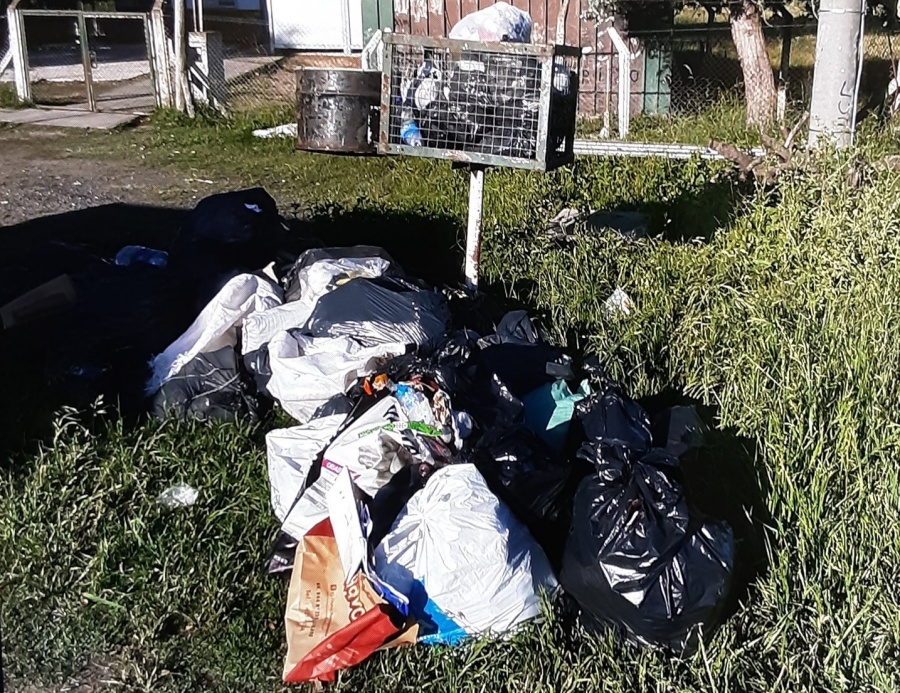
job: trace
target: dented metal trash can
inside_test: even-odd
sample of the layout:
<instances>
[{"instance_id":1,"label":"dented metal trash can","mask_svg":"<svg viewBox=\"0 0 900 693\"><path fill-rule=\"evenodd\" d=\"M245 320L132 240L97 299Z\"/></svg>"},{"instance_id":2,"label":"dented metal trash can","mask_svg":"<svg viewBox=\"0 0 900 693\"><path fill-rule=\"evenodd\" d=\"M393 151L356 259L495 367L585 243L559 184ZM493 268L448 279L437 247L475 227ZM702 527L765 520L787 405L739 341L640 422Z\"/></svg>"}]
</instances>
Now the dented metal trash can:
<instances>
[{"instance_id":1,"label":"dented metal trash can","mask_svg":"<svg viewBox=\"0 0 900 693\"><path fill-rule=\"evenodd\" d=\"M358 69L305 67L296 69L297 113L297 133L296 148L302 150L337 154L376 155L377 134L379 129L379 111L381 95L381 73Z\"/></svg>"}]
</instances>

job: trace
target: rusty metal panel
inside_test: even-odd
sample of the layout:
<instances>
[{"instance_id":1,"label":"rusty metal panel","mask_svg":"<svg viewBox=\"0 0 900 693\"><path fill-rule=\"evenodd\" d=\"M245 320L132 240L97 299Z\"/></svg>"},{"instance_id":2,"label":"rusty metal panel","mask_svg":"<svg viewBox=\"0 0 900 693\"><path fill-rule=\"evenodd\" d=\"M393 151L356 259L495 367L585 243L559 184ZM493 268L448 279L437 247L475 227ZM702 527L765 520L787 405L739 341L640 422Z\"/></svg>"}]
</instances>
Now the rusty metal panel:
<instances>
[{"instance_id":1,"label":"rusty metal panel","mask_svg":"<svg viewBox=\"0 0 900 693\"><path fill-rule=\"evenodd\" d=\"M444 0L427 0L427 7L428 13L427 17L428 27L428 35L433 36L445 36L449 29L445 30L444 21Z\"/></svg>"},{"instance_id":2,"label":"rusty metal panel","mask_svg":"<svg viewBox=\"0 0 900 693\"><path fill-rule=\"evenodd\" d=\"M596 72L596 60L595 56L591 55L585 57L593 59L583 59L581 63L581 69L579 89L579 99L582 104L586 102L585 96L589 94L592 102L597 91ZM581 23L581 33L576 42L582 46L592 46L596 43L597 27L597 23L593 20L583 20ZM585 115L593 114L593 109L590 109Z\"/></svg>"},{"instance_id":3,"label":"rusty metal panel","mask_svg":"<svg viewBox=\"0 0 900 693\"><path fill-rule=\"evenodd\" d=\"M561 41L557 38L557 43L561 43L571 45L576 45L580 42L581 32L581 20L580 3L576 0L570 3L566 16L565 31L565 39ZM557 5L554 16L558 16L561 9L558 5L561 3L557 0L553 3Z\"/></svg>"},{"instance_id":4,"label":"rusty metal panel","mask_svg":"<svg viewBox=\"0 0 900 693\"><path fill-rule=\"evenodd\" d=\"M441 49L447 49L453 54L458 54L462 52L481 52L510 55L524 55L548 58L554 55L578 56L582 53L579 48L568 46L554 46L534 44L512 43L488 43L473 41L464 41L419 35L392 34L385 38L385 42L395 46L410 46Z\"/></svg>"},{"instance_id":5,"label":"rusty metal panel","mask_svg":"<svg viewBox=\"0 0 900 693\"><path fill-rule=\"evenodd\" d=\"M444 0L444 30L441 36L448 36L451 29L459 22L463 15L462 8L462 0Z\"/></svg>"},{"instance_id":6,"label":"rusty metal panel","mask_svg":"<svg viewBox=\"0 0 900 693\"><path fill-rule=\"evenodd\" d=\"M410 0L394 0L394 20L395 30L400 33L410 33L411 29L410 18Z\"/></svg>"},{"instance_id":7,"label":"rusty metal panel","mask_svg":"<svg viewBox=\"0 0 900 693\"><path fill-rule=\"evenodd\" d=\"M494 4L495 0L394 0L395 22L395 30L400 33L409 33L439 37L446 37L454 25L464 16ZM533 42L538 43L552 42L556 40L555 31L562 0L508 0L515 6L529 13L534 23ZM570 0L567 16L566 34L567 44L577 43L582 31L580 18L588 6L587 0Z\"/></svg>"},{"instance_id":8,"label":"rusty metal panel","mask_svg":"<svg viewBox=\"0 0 900 693\"><path fill-rule=\"evenodd\" d=\"M428 35L428 0L410 0L410 33L417 35Z\"/></svg>"},{"instance_id":9,"label":"rusty metal panel","mask_svg":"<svg viewBox=\"0 0 900 693\"><path fill-rule=\"evenodd\" d=\"M627 39L633 58L631 61L631 70L628 76L630 83L630 113L632 117L643 112L644 108L646 60L646 50L642 43L639 39L631 38Z\"/></svg>"},{"instance_id":10,"label":"rusty metal panel","mask_svg":"<svg viewBox=\"0 0 900 693\"><path fill-rule=\"evenodd\" d=\"M538 43L547 43L547 0L530 0L529 4L530 6L529 12L533 20L532 41Z\"/></svg>"}]
</instances>

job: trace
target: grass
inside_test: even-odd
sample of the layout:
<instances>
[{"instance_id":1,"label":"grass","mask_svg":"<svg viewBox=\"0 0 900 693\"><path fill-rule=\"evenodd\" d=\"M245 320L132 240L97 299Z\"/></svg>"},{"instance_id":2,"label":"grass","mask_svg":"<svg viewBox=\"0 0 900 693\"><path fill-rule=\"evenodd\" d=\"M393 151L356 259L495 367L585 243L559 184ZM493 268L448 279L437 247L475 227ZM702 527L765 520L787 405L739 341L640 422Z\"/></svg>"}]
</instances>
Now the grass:
<instances>
[{"instance_id":1,"label":"grass","mask_svg":"<svg viewBox=\"0 0 900 693\"><path fill-rule=\"evenodd\" d=\"M0 84L0 108L12 109L21 107L21 105L16 94L15 90L12 86L5 84Z\"/></svg>"},{"instance_id":2,"label":"grass","mask_svg":"<svg viewBox=\"0 0 900 693\"><path fill-rule=\"evenodd\" d=\"M776 191L737 184L722 163L587 159L549 175L492 170L487 177L483 266L492 290L530 303L559 341L594 352L636 397L672 390L697 398L717 411L717 435L702 478L718 495L718 511L730 518L754 564L729 620L694 658L682 660L585 635L555 613L506 642L476 642L450 651L419 647L382 654L340 677L336 691L827 691L900 690L900 487L898 410L900 396L900 175L870 170L863 188L846 187L847 156L822 158L819 174L787 177ZM269 510L261 429L173 424L126 427L97 411L86 418L66 414L38 453L21 453L0 471L0 565L4 565L0 606L6 671L18 682L53 683L97 666L131 690L278 690L285 588L260 572L276 528ZM125 156L231 185L263 184L309 228L330 242L366 241L384 244L415 272L440 279L465 221L465 177L444 164L404 159L343 159L294 154L286 142L260 142L215 119L194 127L166 115L153 126L111 136L87 135L72 156ZM630 242L609 232L578 228L568 242L552 241L539 232L561 206L641 210L649 214L653 238ZM165 511L155 502L160 491L182 481L200 489L200 501L189 509ZM896 135L866 127L856 155L866 161L896 149ZM600 305L617 285L633 296L636 312L610 320Z\"/></svg>"}]
</instances>

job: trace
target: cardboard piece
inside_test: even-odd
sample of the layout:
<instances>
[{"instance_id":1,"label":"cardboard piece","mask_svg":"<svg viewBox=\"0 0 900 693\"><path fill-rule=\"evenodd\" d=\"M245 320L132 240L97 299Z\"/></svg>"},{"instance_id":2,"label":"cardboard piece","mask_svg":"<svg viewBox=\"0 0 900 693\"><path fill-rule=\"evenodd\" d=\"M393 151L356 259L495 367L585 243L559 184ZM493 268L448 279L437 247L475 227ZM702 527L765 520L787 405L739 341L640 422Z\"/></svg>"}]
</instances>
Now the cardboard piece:
<instances>
[{"instance_id":1,"label":"cardboard piece","mask_svg":"<svg viewBox=\"0 0 900 693\"><path fill-rule=\"evenodd\" d=\"M4 305L0 310L0 321L4 330L12 327L51 316L76 304L78 299L76 289L69 275L61 275Z\"/></svg>"}]
</instances>

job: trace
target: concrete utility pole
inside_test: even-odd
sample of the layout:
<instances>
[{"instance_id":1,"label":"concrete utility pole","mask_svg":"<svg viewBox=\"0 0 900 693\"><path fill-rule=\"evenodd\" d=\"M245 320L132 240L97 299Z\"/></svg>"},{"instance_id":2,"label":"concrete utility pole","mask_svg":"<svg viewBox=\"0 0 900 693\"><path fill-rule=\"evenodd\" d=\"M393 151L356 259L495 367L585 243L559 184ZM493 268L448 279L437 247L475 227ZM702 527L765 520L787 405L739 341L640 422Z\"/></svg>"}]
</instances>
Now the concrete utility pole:
<instances>
[{"instance_id":1,"label":"concrete utility pole","mask_svg":"<svg viewBox=\"0 0 900 693\"><path fill-rule=\"evenodd\" d=\"M810 109L809 146L814 148L822 141L829 141L839 148L850 146L855 129L858 91L863 57L863 47L866 0L821 0L819 11L813 84Z\"/></svg>"}]
</instances>

